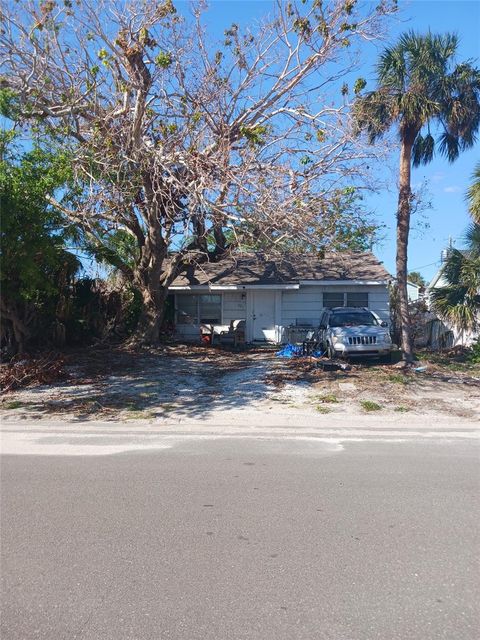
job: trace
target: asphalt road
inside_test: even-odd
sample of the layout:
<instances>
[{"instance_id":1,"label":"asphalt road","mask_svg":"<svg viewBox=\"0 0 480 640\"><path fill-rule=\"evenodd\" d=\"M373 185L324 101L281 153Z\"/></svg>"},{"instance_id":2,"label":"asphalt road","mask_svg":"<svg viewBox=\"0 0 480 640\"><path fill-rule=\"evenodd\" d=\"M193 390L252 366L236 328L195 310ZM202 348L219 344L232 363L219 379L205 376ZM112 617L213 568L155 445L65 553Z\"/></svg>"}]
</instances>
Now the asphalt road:
<instances>
[{"instance_id":1,"label":"asphalt road","mask_svg":"<svg viewBox=\"0 0 480 640\"><path fill-rule=\"evenodd\" d=\"M14 455L2 457L2 640L48 639L143 640L271 640L430 640L476 640L479 636L479 472L477 444L460 440L395 443L348 442L341 446L313 440L288 441L223 438L202 441L191 437L168 449L95 456L56 456Z\"/></svg>"}]
</instances>

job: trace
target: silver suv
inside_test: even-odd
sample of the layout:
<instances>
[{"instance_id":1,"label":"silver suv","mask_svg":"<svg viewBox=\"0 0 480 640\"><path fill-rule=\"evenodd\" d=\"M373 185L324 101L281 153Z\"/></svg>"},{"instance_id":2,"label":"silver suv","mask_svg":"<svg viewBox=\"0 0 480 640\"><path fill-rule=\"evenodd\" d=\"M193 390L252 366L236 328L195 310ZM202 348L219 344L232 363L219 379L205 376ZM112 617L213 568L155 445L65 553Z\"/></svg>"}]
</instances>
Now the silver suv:
<instances>
[{"instance_id":1,"label":"silver suv","mask_svg":"<svg viewBox=\"0 0 480 640\"><path fill-rule=\"evenodd\" d=\"M341 356L347 358L357 356L368 356L388 359L391 355L392 343L388 328L388 323L382 321L367 308L345 307L335 307L324 311L321 316L319 328L319 341L329 357Z\"/></svg>"}]
</instances>

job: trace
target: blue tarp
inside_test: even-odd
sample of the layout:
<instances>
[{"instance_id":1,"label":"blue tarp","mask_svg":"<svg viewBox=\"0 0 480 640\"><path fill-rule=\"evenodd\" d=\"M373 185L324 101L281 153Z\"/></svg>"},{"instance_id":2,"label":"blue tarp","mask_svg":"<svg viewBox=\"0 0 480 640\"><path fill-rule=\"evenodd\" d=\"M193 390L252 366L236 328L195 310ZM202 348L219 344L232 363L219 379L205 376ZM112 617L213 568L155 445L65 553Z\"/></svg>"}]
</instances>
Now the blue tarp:
<instances>
[{"instance_id":1,"label":"blue tarp","mask_svg":"<svg viewBox=\"0 0 480 640\"><path fill-rule=\"evenodd\" d=\"M287 344L280 351L276 352L276 357L283 357L288 358L297 357L302 355L302 346L299 345Z\"/></svg>"},{"instance_id":2,"label":"blue tarp","mask_svg":"<svg viewBox=\"0 0 480 640\"><path fill-rule=\"evenodd\" d=\"M278 357L291 358L305 356L302 346L300 345L287 344L279 351L274 354ZM323 352L318 350L309 354L314 357L321 357L323 354Z\"/></svg>"}]
</instances>

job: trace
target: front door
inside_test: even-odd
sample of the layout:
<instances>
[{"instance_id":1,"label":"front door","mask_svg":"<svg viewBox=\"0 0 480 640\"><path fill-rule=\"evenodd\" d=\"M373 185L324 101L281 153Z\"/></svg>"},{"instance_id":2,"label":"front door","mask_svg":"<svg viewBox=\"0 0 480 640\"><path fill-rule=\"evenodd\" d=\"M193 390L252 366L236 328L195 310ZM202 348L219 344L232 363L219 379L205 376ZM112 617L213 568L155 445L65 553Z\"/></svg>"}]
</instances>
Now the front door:
<instances>
[{"instance_id":1,"label":"front door","mask_svg":"<svg viewBox=\"0 0 480 640\"><path fill-rule=\"evenodd\" d=\"M275 325L275 291L270 291L252 291L253 301L252 307L253 311L253 341L270 341L275 342L276 338Z\"/></svg>"}]
</instances>

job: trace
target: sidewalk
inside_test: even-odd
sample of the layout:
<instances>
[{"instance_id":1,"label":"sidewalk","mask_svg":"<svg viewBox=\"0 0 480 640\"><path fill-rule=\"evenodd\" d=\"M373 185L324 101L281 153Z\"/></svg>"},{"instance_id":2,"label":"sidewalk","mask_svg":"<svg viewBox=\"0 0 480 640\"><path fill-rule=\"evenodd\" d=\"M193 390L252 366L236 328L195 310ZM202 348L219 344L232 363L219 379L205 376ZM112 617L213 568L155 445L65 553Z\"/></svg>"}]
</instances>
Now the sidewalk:
<instances>
[{"instance_id":1,"label":"sidewalk","mask_svg":"<svg viewBox=\"0 0 480 640\"><path fill-rule=\"evenodd\" d=\"M424 416L385 416L373 415L357 416L353 422L347 422L343 416L315 415L288 410L288 412L274 411L227 411L210 415L208 419L194 420L190 419L142 421L138 420L110 422L73 420L69 421L46 419L32 420L2 420L0 445L2 454L99 455L134 450L170 448L180 441L187 439L246 438L276 440L302 440L321 441L335 445L351 441L382 441L395 442L441 440L446 442L456 439L471 441L473 446L477 446L480 434L477 421L440 416L434 423Z\"/></svg>"}]
</instances>

